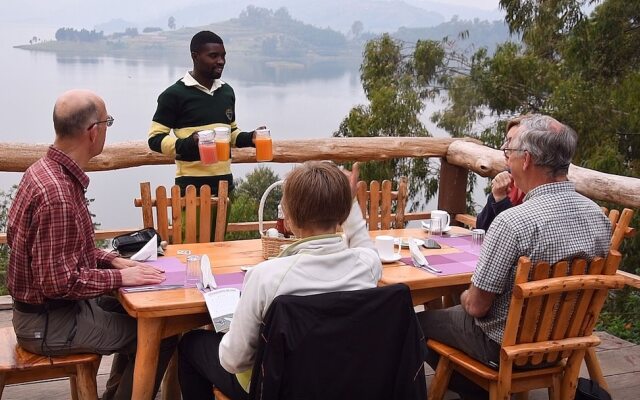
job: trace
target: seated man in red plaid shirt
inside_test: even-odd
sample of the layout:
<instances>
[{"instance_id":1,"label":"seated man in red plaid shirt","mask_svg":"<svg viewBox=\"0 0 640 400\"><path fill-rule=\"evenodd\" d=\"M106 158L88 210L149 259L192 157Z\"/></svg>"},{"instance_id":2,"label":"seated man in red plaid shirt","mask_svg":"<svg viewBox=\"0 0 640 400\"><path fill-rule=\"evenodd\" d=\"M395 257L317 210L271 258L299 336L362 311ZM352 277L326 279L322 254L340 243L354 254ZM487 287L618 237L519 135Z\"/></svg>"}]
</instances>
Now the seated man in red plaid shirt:
<instances>
[{"instance_id":1,"label":"seated man in red plaid shirt","mask_svg":"<svg viewBox=\"0 0 640 400\"><path fill-rule=\"evenodd\" d=\"M13 323L18 343L27 350L41 355L61 355L86 352L102 354L120 353L114 360L110 377L103 399L130 399L131 395L137 327L136 320L126 314L115 298L105 295L123 286L161 283L165 279L163 271L141 263L117 257L96 247L93 226L84 196L90 180L84 171L90 160L102 152L108 127L115 121L107 112L104 101L94 93L84 90L72 90L63 94L56 102L53 113L53 119L56 136L46 155L27 169L21 181L9 213L7 235L8 243L11 249L8 270L7 284L14 302ZM163 340L158 368L156 390L176 344L175 337Z\"/></svg>"}]
</instances>

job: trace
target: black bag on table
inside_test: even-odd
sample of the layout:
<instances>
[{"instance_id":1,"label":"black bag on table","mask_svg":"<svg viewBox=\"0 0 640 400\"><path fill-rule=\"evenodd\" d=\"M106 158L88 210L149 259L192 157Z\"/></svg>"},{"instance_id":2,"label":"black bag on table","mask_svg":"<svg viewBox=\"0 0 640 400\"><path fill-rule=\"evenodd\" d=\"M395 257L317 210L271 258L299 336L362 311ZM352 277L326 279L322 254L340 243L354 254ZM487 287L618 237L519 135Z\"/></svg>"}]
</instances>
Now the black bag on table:
<instances>
[{"instance_id":1,"label":"black bag on table","mask_svg":"<svg viewBox=\"0 0 640 400\"><path fill-rule=\"evenodd\" d=\"M157 245L159 254L162 254L160 244L162 239L154 228L147 228L121 235L112 239L112 246L121 256L126 258L131 256L140 250L152 239L154 235L157 235Z\"/></svg>"},{"instance_id":2,"label":"black bag on table","mask_svg":"<svg viewBox=\"0 0 640 400\"><path fill-rule=\"evenodd\" d=\"M576 392L575 400L612 400L611 395L596 382L592 380L583 378L579 378L577 387Z\"/></svg>"}]
</instances>

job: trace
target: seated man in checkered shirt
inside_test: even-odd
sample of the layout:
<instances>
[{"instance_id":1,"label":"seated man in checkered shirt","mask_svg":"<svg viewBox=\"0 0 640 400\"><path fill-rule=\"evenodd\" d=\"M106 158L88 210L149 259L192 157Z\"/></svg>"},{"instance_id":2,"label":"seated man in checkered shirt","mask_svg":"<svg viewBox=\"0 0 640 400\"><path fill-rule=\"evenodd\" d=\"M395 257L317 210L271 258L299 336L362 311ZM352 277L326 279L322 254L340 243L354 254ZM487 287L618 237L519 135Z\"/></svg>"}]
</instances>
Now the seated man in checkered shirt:
<instances>
[{"instance_id":1,"label":"seated man in checkered shirt","mask_svg":"<svg viewBox=\"0 0 640 400\"><path fill-rule=\"evenodd\" d=\"M462 350L467 354L486 364L497 368L502 340L519 256L528 256L534 264L539 261L553 263L578 257L590 258L607 255L611 233L611 224L597 204L576 192L574 184L567 179L568 169L577 144L577 136L574 130L548 116L532 115L523 118L518 129L510 130L502 147L507 165L510 169L516 186L526 193L523 203L499 214L489 228L470 287L461 294L461 305L442 310L430 310L417 314L426 336ZM454 371L449 387L463 398L488 398L488 393ZM435 369L438 362L437 353L430 351L426 361Z\"/></svg>"}]
</instances>

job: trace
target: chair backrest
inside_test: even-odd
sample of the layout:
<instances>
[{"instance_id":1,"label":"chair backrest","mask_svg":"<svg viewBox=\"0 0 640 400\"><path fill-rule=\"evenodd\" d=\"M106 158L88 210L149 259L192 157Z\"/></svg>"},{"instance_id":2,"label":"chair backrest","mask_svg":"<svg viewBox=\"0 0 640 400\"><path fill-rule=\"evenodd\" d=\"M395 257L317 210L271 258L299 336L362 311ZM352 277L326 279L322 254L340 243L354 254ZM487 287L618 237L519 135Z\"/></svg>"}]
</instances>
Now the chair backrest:
<instances>
[{"instance_id":1,"label":"chair backrest","mask_svg":"<svg viewBox=\"0 0 640 400\"><path fill-rule=\"evenodd\" d=\"M262 327L251 380L250 399L309 399L313 398L342 399L406 399L426 399L426 387L423 361L426 353L426 344L413 309L409 289L404 285L392 285L386 287L303 296L282 295L276 298L269 308Z\"/></svg>"},{"instance_id":2,"label":"chair backrest","mask_svg":"<svg viewBox=\"0 0 640 400\"><path fill-rule=\"evenodd\" d=\"M408 196L407 177L401 177L396 191L392 191L392 182L386 179L381 183L375 180L370 182L369 187L367 187L367 182L361 180L357 184L357 199L363 216L368 222L369 230L386 229L396 228L400 229L404 228L404 214ZM395 214L392 214L393 208L392 201L395 201Z\"/></svg>"},{"instance_id":3,"label":"chair backrest","mask_svg":"<svg viewBox=\"0 0 640 400\"><path fill-rule=\"evenodd\" d=\"M145 228L152 227L156 229L162 238L172 244L207 242L211 242L211 220L212 207L215 206L216 213L215 220L215 230L212 241L223 241L226 229L226 223L228 203L228 182L223 180L219 182L218 197L211 196L211 188L207 185L200 186L200 193L198 197L196 187L190 184L186 189L185 195L181 197L180 186L174 185L171 189L171 197L167 197L167 189L163 186L157 187L153 198L149 181L140 183L141 197L134 200L134 206L142 208L143 224ZM154 207L156 212L155 225L153 214Z\"/></svg>"},{"instance_id":4,"label":"chair backrest","mask_svg":"<svg viewBox=\"0 0 640 400\"><path fill-rule=\"evenodd\" d=\"M628 208L623 209L622 214L619 210L613 209L609 211L603 207L602 210L608 217L612 224L613 230L610 248L614 250L618 250L624 238L635 236L635 229L629 226L633 217L634 211Z\"/></svg>"},{"instance_id":5,"label":"chair backrest","mask_svg":"<svg viewBox=\"0 0 640 400\"><path fill-rule=\"evenodd\" d=\"M552 363L570 356L570 350L555 345L566 338L567 348L579 347L577 338L590 336L597 321L609 289L624 287L624 278L615 275L621 259L620 252L611 249L606 258L596 257L589 264L585 259L577 258L570 262L561 261L551 266L545 262L539 262L534 267L526 256L519 259L511 302L502 344L503 350L510 346L521 351L526 347L521 356L515 358L515 365L537 365L542 362ZM564 351L549 351L555 348L563 348Z\"/></svg>"}]
</instances>

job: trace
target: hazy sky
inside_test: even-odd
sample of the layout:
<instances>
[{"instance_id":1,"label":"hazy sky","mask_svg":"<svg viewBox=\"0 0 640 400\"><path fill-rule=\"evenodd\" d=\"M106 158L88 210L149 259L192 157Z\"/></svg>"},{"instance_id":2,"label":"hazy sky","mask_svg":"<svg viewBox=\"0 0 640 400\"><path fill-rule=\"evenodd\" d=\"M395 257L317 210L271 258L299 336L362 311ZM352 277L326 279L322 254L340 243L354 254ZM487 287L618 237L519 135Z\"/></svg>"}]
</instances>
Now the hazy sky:
<instances>
[{"instance_id":1,"label":"hazy sky","mask_svg":"<svg viewBox=\"0 0 640 400\"><path fill-rule=\"evenodd\" d=\"M489 10L493 10L499 8L499 0L447 0L446 3L451 4L461 5Z\"/></svg>"}]
</instances>

